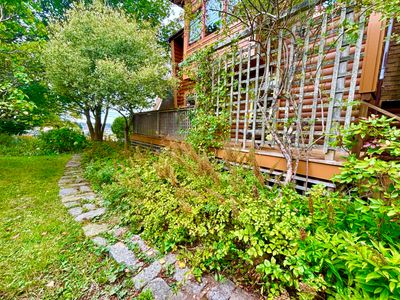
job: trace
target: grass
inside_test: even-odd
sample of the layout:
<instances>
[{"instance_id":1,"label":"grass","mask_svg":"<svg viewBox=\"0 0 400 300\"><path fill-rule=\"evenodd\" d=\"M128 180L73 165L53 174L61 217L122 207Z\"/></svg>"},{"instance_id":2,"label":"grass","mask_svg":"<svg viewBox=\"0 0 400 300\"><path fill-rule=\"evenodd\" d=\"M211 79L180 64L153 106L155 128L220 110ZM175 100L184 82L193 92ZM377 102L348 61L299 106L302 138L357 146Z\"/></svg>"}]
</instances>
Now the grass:
<instances>
[{"instance_id":1,"label":"grass","mask_svg":"<svg viewBox=\"0 0 400 300\"><path fill-rule=\"evenodd\" d=\"M89 240L84 237L81 225L74 221L62 204L58 196L58 181L64 172L64 167L70 156L66 155L58 156L14 157L0 157L0 299L28 298L33 299L53 299L57 298L66 299L95 299L106 294L107 296L114 295L119 298L127 294L125 281L121 280L124 270L119 267Z\"/></svg>"}]
</instances>

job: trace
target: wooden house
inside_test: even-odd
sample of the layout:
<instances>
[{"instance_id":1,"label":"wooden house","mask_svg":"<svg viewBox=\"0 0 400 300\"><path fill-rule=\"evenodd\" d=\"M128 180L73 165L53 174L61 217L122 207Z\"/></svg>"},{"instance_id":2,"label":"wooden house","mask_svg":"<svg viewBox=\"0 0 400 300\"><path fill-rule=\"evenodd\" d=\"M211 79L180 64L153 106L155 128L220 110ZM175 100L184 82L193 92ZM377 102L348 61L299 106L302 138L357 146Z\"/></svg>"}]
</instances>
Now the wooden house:
<instances>
[{"instance_id":1,"label":"wooden house","mask_svg":"<svg viewBox=\"0 0 400 300\"><path fill-rule=\"evenodd\" d=\"M305 51L299 59L301 74L293 80L292 93L301 105L299 114L303 128L302 146L307 145L307 158L300 159L295 179L298 189L307 189L311 184L320 183L333 186L330 180L339 170L347 153L333 142L339 126L346 126L371 113L399 117L400 109L400 45L389 39L393 33L400 33L400 23L391 20L383 21L378 13L367 15L355 11L352 7L342 7L337 10L329 11L320 6L315 8L313 26L303 31L304 47L314 47L316 51ZM246 29L240 24L233 23L229 29L229 34L223 33L217 25L225 15L213 13L211 7L217 7L222 10L227 10L238 1L230 0L173 0L174 3L183 7L186 1L190 1L193 17L185 22L184 28L169 38L172 54L173 75L179 77L179 64L193 53L212 43L216 44L216 53L228 47L233 39L238 40L238 50L231 58L217 59L213 68L230 70L231 78L222 83L219 77L213 78L213 84L217 85L224 84L229 91L228 107L230 116L231 142L226 146L245 156L254 148L256 161L265 171L277 176L285 171L286 165L283 157L277 146L269 137L262 114L269 103L269 96L263 98L265 103L260 103L260 98L250 91L263 85L264 92L273 94L273 83L280 75L281 65L290 62L290 51L284 54L283 44L287 42L284 37L279 37L277 43L267 45L267 51L261 51L259 45L253 42ZM183 74L173 96L173 106L165 110L140 113L134 115L134 132L132 139L133 143L163 146L168 145L171 140L181 140L183 136L182 131L190 127L188 112L192 108L193 100L192 90L194 83ZM278 99L274 123L281 124L295 116L293 109L287 101ZM350 43L343 24L354 22L359 23L356 41ZM227 158L227 149L220 149L215 154L222 159ZM293 141L293 147L299 147L299 139ZM219 107L218 99L214 99L217 114ZM286 44L286 49L290 48L290 41Z\"/></svg>"}]
</instances>

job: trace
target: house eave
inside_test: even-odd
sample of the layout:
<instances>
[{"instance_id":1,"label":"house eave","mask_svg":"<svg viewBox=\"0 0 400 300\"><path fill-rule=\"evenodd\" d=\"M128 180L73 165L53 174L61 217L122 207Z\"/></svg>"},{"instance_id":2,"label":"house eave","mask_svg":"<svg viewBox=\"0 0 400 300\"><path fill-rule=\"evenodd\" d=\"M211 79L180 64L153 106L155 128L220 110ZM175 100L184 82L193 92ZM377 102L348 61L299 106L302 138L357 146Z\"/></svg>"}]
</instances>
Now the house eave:
<instances>
[{"instance_id":1,"label":"house eave","mask_svg":"<svg viewBox=\"0 0 400 300\"><path fill-rule=\"evenodd\" d=\"M172 3L181 7L185 6L184 5L184 0L170 0L171 3L172 1Z\"/></svg>"}]
</instances>

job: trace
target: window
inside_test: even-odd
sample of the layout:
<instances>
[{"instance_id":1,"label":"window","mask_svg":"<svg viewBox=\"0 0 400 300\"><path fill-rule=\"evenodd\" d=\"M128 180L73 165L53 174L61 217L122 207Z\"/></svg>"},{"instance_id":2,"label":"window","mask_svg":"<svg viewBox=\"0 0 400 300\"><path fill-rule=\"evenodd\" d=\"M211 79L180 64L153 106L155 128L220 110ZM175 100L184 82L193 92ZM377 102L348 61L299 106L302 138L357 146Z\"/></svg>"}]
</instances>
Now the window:
<instances>
[{"instance_id":1,"label":"window","mask_svg":"<svg viewBox=\"0 0 400 300\"><path fill-rule=\"evenodd\" d=\"M228 12L233 12L234 8L235 8L239 1L240 0L228 0L227 2Z\"/></svg>"},{"instance_id":2,"label":"window","mask_svg":"<svg viewBox=\"0 0 400 300\"><path fill-rule=\"evenodd\" d=\"M191 44L195 42L200 39L201 35L202 27L201 16L201 12L199 11L198 10L195 14L194 18L190 21L189 40L189 44Z\"/></svg>"},{"instance_id":3,"label":"window","mask_svg":"<svg viewBox=\"0 0 400 300\"><path fill-rule=\"evenodd\" d=\"M197 96L195 93L191 92L188 92L185 94L186 104L188 107L192 107L195 106L196 102Z\"/></svg>"},{"instance_id":4,"label":"window","mask_svg":"<svg viewBox=\"0 0 400 300\"><path fill-rule=\"evenodd\" d=\"M240 0L227 0L227 10L228 14L227 15L227 23L230 23L237 20L236 18L231 16L230 14L236 15L235 14L235 9L239 1Z\"/></svg>"},{"instance_id":5,"label":"window","mask_svg":"<svg viewBox=\"0 0 400 300\"><path fill-rule=\"evenodd\" d=\"M208 0L206 3L206 16L205 20L206 30L207 33L211 33L215 31L221 27L221 13L223 9L222 2L222 0Z\"/></svg>"}]
</instances>

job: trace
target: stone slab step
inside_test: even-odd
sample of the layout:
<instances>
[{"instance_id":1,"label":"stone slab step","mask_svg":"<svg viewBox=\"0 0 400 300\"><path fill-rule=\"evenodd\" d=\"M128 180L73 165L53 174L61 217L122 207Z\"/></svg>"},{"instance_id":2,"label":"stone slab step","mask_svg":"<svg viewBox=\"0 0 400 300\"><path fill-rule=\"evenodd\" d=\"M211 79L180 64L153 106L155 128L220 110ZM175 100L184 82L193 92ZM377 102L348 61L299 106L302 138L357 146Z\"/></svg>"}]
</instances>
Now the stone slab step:
<instances>
[{"instance_id":1,"label":"stone slab step","mask_svg":"<svg viewBox=\"0 0 400 300\"><path fill-rule=\"evenodd\" d=\"M146 285L144 289L147 289L151 291L153 296L154 300L167 300L171 298L172 292L171 288L169 286L163 279L159 278L156 278L150 282Z\"/></svg>"},{"instance_id":2,"label":"stone slab step","mask_svg":"<svg viewBox=\"0 0 400 300\"><path fill-rule=\"evenodd\" d=\"M156 277L157 277L161 270L162 266L160 262L156 261L146 268L145 268L133 278L133 280L134 286L136 290L140 290Z\"/></svg>"},{"instance_id":3,"label":"stone slab step","mask_svg":"<svg viewBox=\"0 0 400 300\"><path fill-rule=\"evenodd\" d=\"M143 265L135 256L133 252L129 250L127 246L121 242L119 242L115 244L111 246L110 246L109 250L110 254L114 259L117 263L122 263L126 265L131 267L138 268L142 266Z\"/></svg>"},{"instance_id":4,"label":"stone slab step","mask_svg":"<svg viewBox=\"0 0 400 300\"><path fill-rule=\"evenodd\" d=\"M95 224L91 223L84 226L83 225L83 229L85 236L91 237L96 236L108 230L108 224Z\"/></svg>"},{"instance_id":5,"label":"stone slab step","mask_svg":"<svg viewBox=\"0 0 400 300\"><path fill-rule=\"evenodd\" d=\"M75 220L79 222L82 222L86 220L90 220L96 217L103 215L105 212L105 208L100 208L87 212L81 214L76 217Z\"/></svg>"}]
</instances>

